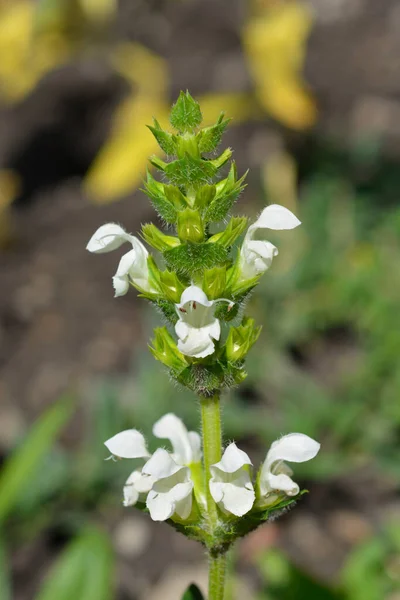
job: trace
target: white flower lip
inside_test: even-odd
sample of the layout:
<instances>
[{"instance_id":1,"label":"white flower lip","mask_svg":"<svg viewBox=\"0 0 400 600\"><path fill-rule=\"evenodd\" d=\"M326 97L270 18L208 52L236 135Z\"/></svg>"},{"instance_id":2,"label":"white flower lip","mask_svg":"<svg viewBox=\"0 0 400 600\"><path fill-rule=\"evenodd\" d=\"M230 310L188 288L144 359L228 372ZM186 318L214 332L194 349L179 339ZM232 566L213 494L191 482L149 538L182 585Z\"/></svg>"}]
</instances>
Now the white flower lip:
<instances>
[{"instance_id":1,"label":"white flower lip","mask_svg":"<svg viewBox=\"0 0 400 600\"><path fill-rule=\"evenodd\" d=\"M250 511L254 503L255 498L255 494L251 479L249 468L252 464L250 459L246 453L236 447L236 443L231 443L226 449L220 461L210 467L211 477L209 484L211 494L214 500L225 513L232 514L239 517Z\"/></svg>"},{"instance_id":2,"label":"white flower lip","mask_svg":"<svg viewBox=\"0 0 400 600\"><path fill-rule=\"evenodd\" d=\"M278 249L268 241L255 239L259 229L286 230L293 229L301 224L300 220L289 210L282 206L274 204L266 207L262 212L258 219L248 228L240 253L240 280L250 279L264 273L271 266L273 258L278 255Z\"/></svg>"},{"instance_id":3,"label":"white flower lip","mask_svg":"<svg viewBox=\"0 0 400 600\"><path fill-rule=\"evenodd\" d=\"M165 520L171 517L176 513L182 520L188 518L192 509L192 493L194 485L191 479L191 472L187 465L201 462L200 437L195 431L188 432L182 421L172 413L168 413L156 422L153 428L153 432L156 437L170 440L173 448L173 455L163 448L158 448L152 456L148 453L144 437L141 433L133 429L120 432L105 442L106 446L114 456L121 458L135 458L148 459L141 468L137 468L130 474L123 488L124 506L132 506L139 502L146 503L153 520Z\"/></svg>"},{"instance_id":4,"label":"white flower lip","mask_svg":"<svg viewBox=\"0 0 400 600\"><path fill-rule=\"evenodd\" d=\"M176 304L176 309L179 319L175 326L175 331L178 337L178 349L185 355L197 358L203 358L213 353L215 349L215 345L213 340L219 340L221 333L220 321L214 317L214 307L215 303L222 300L229 302L229 300L222 299L210 301L202 289L195 285L191 285L182 292L180 303Z\"/></svg>"},{"instance_id":5,"label":"white flower lip","mask_svg":"<svg viewBox=\"0 0 400 600\"><path fill-rule=\"evenodd\" d=\"M113 223L108 223L103 225L95 232L87 245L87 250L93 253L103 253L110 252L120 247L123 243L128 242L132 245L132 249L125 254L121 258L116 272L112 279L115 292L115 297L123 296L128 292L130 280L141 290L148 292L157 292L151 286L149 282L149 274L147 262L148 256L147 250L140 240L125 231L120 225Z\"/></svg>"},{"instance_id":6,"label":"white flower lip","mask_svg":"<svg viewBox=\"0 0 400 600\"><path fill-rule=\"evenodd\" d=\"M147 449L144 437L140 432L134 429L130 429L121 432L109 439L104 443L112 455L121 458L126 458L130 459L139 458L146 458L150 456Z\"/></svg>"},{"instance_id":7,"label":"white flower lip","mask_svg":"<svg viewBox=\"0 0 400 600\"><path fill-rule=\"evenodd\" d=\"M89 252L96 253L105 253L110 252L120 247L124 242L131 241L132 236L125 231L121 226L115 223L107 223L98 228L89 241L86 248Z\"/></svg>"},{"instance_id":8,"label":"white flower lip","mask_svg":"<svg viewBox=\"0 0 400 600\"><path fill-rule=\"evenodd\" d=\"M297 433L291 433L279 439L272 444L260 471L259 486L259 490L262 498L266 497L276 491L282 491L291 496L299 494L299 487L290 477L292 471L283 461L299 463L313 459L317 454L320 448L320 444L305 434Z\"/></svg>"},{"instance_id":9,"label":"white flower lip","mask_svg":"<svg viewBox=\"0 0 400 600\"><path fill-rule=\"evenodd\" d=\"M171 442L173 449L173 457L178 464L185 465L200 462L201 458L201 440L199 434L193 431L188 432L184 424L177 416L172 413L168 413L156 422L153 427L153 433L156 438L167 439Z\"/></svg>"},{"instance_id":10,"label":"white flower lip","mask_svg":"<svg viewBox=\"0 0 400 600\"><path fill-rule=\"evenodd\" d=\"M192 507L192 499L193 483L190 478L190 469L185 466L181 466L177 464L167 451L162 448L158 448L154 454L144 466L142 470L143 474L148 475L154 478L154 482L151 489L148 494L146 504L150 512L151 518L155 521L163 521L173 516L175 512L183 519L189 518Z\"/></svg>"}]
</instances>

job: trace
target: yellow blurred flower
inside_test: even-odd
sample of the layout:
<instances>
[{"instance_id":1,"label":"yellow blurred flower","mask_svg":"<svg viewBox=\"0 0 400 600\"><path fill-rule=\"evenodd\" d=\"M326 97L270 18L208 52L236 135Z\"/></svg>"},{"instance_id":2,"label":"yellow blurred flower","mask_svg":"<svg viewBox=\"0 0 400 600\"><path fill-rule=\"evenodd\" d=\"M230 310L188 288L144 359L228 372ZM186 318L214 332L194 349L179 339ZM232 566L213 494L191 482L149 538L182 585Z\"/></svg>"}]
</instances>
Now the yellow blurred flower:
<instances>
[{"instance_id":1,"label":"yellow blurred flower","mask_svg":"<svg viewBox=\"0 0 400 600\"><path fill-rule=\"evenodd\" d=\"M316 105L303 80L301 73L304 62L307 39L312 26L312 15L307 5L291 0L287 2L264 2L259 13L248 21L243 30L243 43L255 85L257 98L269 114L286 125L294 129L301 129L309 127L314 124L317 114Z\"/></svg>"}]
</instances>

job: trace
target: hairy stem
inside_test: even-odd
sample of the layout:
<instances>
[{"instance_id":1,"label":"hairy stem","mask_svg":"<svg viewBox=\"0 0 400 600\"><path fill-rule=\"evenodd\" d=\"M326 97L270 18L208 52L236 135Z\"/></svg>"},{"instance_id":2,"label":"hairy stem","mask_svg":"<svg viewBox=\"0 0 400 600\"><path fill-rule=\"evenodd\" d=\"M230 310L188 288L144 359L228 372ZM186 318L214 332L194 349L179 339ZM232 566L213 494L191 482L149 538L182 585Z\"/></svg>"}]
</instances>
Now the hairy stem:
<instances>
[{"instance_id":1,"label":"hairy stem","mask_svg":"<svg viewBox=\"0 0 400 600\"><path fill-rule=\"evenodd\" d=\"M209 577L208 600L223 600L224 596L225 586L226 562L226 554L220 555L216 558L210 557L209 562Z\"/></svg>"},{"instance_id":2,"label":"hairy stem","mask_svg":"<svg viewBox=\"0 0 400 600\"><path fill-rule=\"evenodd\" d=\"M206 497L207 501L207 511L209 528L211 536L218 523L218 511L209 489L210 470L210 466L220 461L221 457L222 437L221 429L220 396L217 394L210 398L201 397L202 436L203 446ZM220 555L216 557L209 555L209 591L208 600L223 600L224 596L225 573L226 569L226 555Z\"/></svg>"},{"instance_id":3,"label":"hairy stem","mask_svg":"<svg viewBox=\"0 0 400 600\"><path fill-rule=\"evenodd\" d=\"M222 436L221 432L220 398L217 394L209 398L201 397L202 435L205 477L206 479L205 485L207 502L207 510L210 529L210 533L215 527L218 520L218 516L217 507L211 495L209 487L209 480L211 476L210 470L210 466L220 461L221 457Z\"/></svg>"}]
</instances>

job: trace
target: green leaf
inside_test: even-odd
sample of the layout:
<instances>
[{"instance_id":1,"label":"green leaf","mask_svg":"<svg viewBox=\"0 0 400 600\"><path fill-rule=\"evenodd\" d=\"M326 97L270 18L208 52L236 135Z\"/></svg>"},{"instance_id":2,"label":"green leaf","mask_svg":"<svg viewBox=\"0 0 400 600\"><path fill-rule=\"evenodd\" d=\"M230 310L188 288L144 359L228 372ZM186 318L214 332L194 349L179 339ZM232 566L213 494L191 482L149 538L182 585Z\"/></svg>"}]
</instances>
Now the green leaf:
<instances>
[{"instance_id":1,"label":"green leaf","mask_svg":"<svg viewBox=\"0 0 400 600\"><path fill-rule=\"evenodd\" d=\"M226 261L228 257L228 253L226 249L218 243L212 244L205 243L199 244L186 243L167 251L163 255L167 263L169 270L176 271L189 276L195 271L200 271L206 269L210 269Z\"/></svg>"},{"instance_id":2,"label":"green leaf","mask_svg":"<svg viewBox=\"0 0 400 600\"><path fill-rule=\"evenodd\" d=\"M170 122L174 128L181 132L186 132L191 131L198 126L199 126L202 121L202 115L199 104L191 97L188 91L186 93L182 91L176 103L173 105L170 116Z\"/></svg>"},{"instance_id":3,"label":"green leaf","mask_svg":"<svg viewBox=\"0 0 400 600\"><path fill-rule=\"evenodd\" d=\"M19 496L23 494L25 488L34 477L41 464L42 460L53 444L60 432L71 416L75 406L74 402L68 397L61 400L45 411L35 424L22 444L7 461L0 474L0 524L12 510Z\"/></svg>"},{"instance_id":4,"label":"green leaf","mask_svg":"<svg viewBox=\"0 0 400 600\"><path fill-rule=\"evenodd\" d=\"M182 595L182 600L204 600L204 596L200 590L195 584L191 584L185 592L183 596Z\"/></svg>"},{"instance_id":5,"label":"green leaf","mask_svg":"<svg viewBox=\"0 0 400 600\"><path fill-rule=\"evenodd\" d=\"M178 186L198 186L209 183L216 173L216 167L209 161L191 156L186 153L186 156L166 164L163 170L172 183Z\"/></svg>"},{"instance_id":6,"label":"green leaf","mask_svg":"<svg viewBox=\"0 0 400 600\"><path fill-rule=\"evenodd\" d=\"M76 539L69 544L54 565L37 596L35 600L70 600L74 599L95 600L110 600L114 597L113 590L113 581L114 559L111 545L107 536L102 532L94 528L89 528Z\"/></svg>"},{"instance_id":7,"label":"green leaf","mask_svg":"<svg viewBox=\"0 0 400 600\"><path fill-rule=\"evenodd\" d=\"M224 119L224 113L221 113L216 124L212 126L203 129L197 134L199 152L206 153L214 151L217 148L221 141L222 136L225 130L231 119Z\"/></svg>"},{"instance_id":8,"label":"green leaf","mask_svg":"<svg viewBox=\"0 0 400 600\"><path fill-rule=\"evenodd\" d=\"M147 125L148 128L152 133L161 149L168 155L174 155L176 152L176 138L170 133L163 130L155 118L153 126Z\"/></svg>"},{"instance_id":9,"label":"green leaf","mask_svg":"<svg viewBox=\"0 0 400 600\"><path fill-rule=\"evenodd\" d=\"M1 531L0 533L0 598L3 600L11 600L12 596L11 587L11 581L8 568L8 564L5 546L3 536Z\"/></svg>"}]
</instances>

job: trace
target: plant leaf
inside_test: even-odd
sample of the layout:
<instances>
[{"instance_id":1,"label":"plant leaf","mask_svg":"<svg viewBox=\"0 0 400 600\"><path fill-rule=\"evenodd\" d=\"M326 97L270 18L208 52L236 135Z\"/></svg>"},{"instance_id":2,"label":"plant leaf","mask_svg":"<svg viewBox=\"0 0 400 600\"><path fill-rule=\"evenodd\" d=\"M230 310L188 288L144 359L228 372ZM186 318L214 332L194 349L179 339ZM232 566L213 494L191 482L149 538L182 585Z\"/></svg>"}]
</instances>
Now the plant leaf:
<instances>
[{"instance_id":1,"label":"plant leaf","mask_svg":"<svg viewBox=\"0 0 400 600\"><path fill-rule=\"evenodd\" d=\"M33 426L27 437L22 444L7 461L0 474L0 524L13 509L15 502L34 476L43 458L50 448L63 427L71 417L75 404L71 398L67 397L62 399L44 413Z\"/></svg>"},{"instance_id":2,"label":"plant leaf","mask_svg":"<svg viewBox=\"0 0 400 600\"><path fill-rule=\"evenodd\" d=\"M114 560L110 542L106 534L94 528L89 528L70 543L55 563L37 596L35 600L70 600L74 598L88 600L113 600L113 574Z\"/></svg>"},{"instance_id":3,"label":"plant leaf","mask_svg":"<svg viewBox=\"0 0 400 600\"><path fill-rule=\"evenodd\" d=\"M204 600L204 596L200 590L195 584L191 584L187 589L182 597L182 600Z\"/></svg>"}]
</instances>

